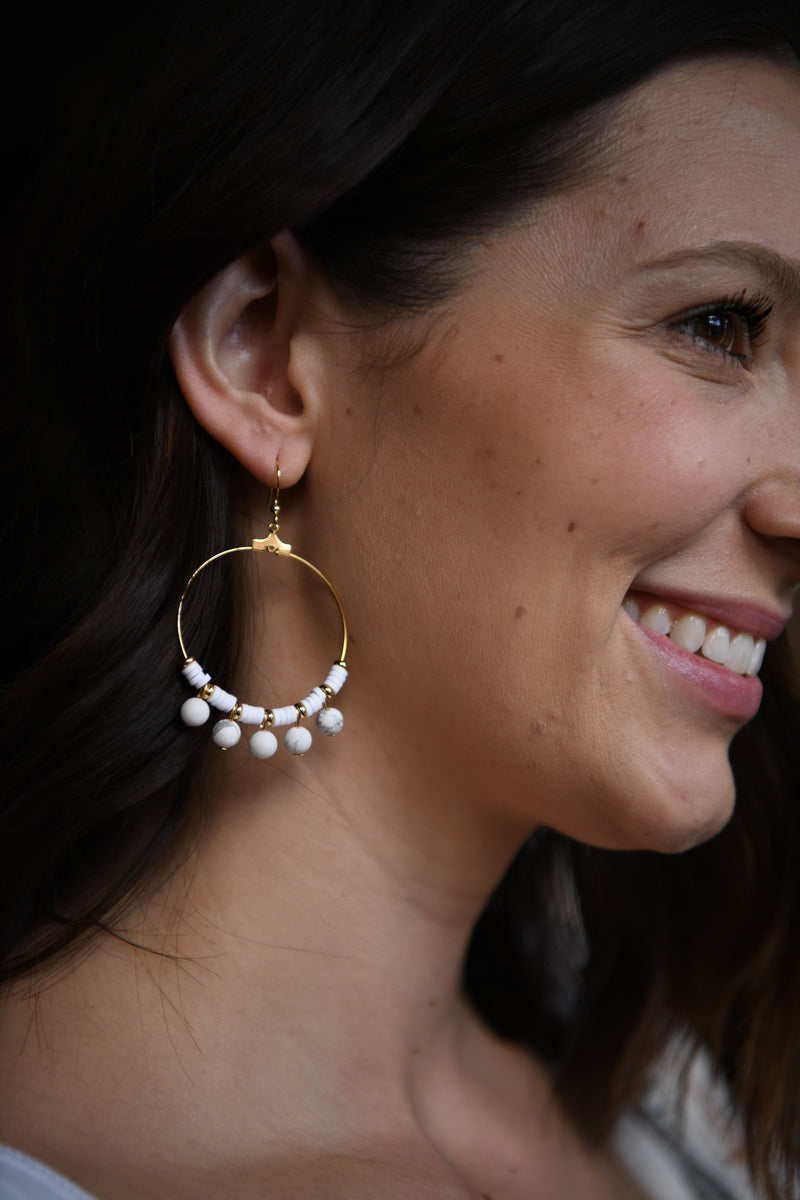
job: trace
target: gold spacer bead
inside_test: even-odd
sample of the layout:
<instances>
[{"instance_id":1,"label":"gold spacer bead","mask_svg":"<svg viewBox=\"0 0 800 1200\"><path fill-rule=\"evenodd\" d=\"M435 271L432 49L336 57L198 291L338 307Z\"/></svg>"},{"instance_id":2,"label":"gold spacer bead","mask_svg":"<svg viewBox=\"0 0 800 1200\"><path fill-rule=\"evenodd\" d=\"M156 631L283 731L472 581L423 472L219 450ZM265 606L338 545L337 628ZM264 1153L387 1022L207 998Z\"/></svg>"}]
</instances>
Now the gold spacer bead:
<instances>
[{"instance_id":1,"label":"gold spacer bead","mask_svg":"<svg viewBox=\"0 0 800 1200\"><path fill-rule=\"evenodd\" d=\"M236 721L240 721L243 711L243 705L241 702L237 702L231 711L229 719Z\"/></svg>"},{"instance_id":2,"label":"gold spacer bead","mask_svg":"<svg viewBox=\"0 0 800 1200\"><path fill-rule=\"evenodd\" d=\"M268 728L274 724L274 712L266 708L264 717L260 723L260 727L262 730Z\"/></svg>"},{"instance_id":3,"label":"gold spacer bead","mask_svg":"<svg viewBox=\"0 0 800 1200\"><path fill-rule=\"evenodd\" d=\"M201 698L208 701L215 691L215 684L208 682L201 690L199 694Z\"/></svg>"}]
</instances>

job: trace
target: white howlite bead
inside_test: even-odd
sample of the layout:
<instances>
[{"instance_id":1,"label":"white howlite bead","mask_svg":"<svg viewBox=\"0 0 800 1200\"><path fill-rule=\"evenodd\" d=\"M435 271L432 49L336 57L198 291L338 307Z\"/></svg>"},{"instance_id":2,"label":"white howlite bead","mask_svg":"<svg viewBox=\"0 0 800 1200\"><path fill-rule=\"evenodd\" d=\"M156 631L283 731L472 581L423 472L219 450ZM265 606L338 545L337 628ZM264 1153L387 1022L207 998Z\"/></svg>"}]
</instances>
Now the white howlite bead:
<instances>
[{"instance_id":1,"label":"white howlite bead","mask_svg":"<svg viewBox=\"0 0 800 1200\"><path fill-rule=\"evenodd\" d=\"M237 697L217 686L209 698L210 704L217 709L230 712L238 703Z\"/></svg>"},{"instance_id":2,"label":"white howlite bead","mask_svg":"<svg viewBox=\"0 0 800 1200\"><path fill-rule=\"evenodd\" d=\"M195 659L185 665L182 672L191 686L198 689L210 682L210 677Z\"/></svg>"},{"instance_id":3,"label":"white howlite bead","mask_svg":"<svg viewBox=\"0 0 800 1200\"><path fill-rule=\"evenodd\" d=\"M284 744L291 753L297 755L301 755L305 754L312 744L312 736L309 730L302 726L291 726L287 731L284 737Z\"/></svg>"},{"instance_id":4,"label":"white howlite bead","mask_svg":"<svg viewBox=\"0 0 800 1200\"><path fill-rule=\"evenodd\" d=\"M208 720L210 712L210 708L206 701L199 697L191 697L185 701L181 707L180 712L181 718L186 725L192 727L200 726Z\"/></svg>"},{"instance_id":5,"label":"white howlite bead","mask_svg":"<svg viewBox=\"0 0 800 1200\"><path fill-rule=\"evenodd\" d=\"M265 715L265 711L263 707L252 706L244 703L243 707L240 722L245 725L261 725Z\"/></svg>"},{"instance_id":6,"label":"white howlite bead","mask_svg":"<svg viewBox=\"0 0 800 1200\"><path fill-rule=\"evenodd\" d=\"M287 705L273 710L273 724L275 727L295 724L298 716L297 709L292 705Z\"/></svg>"},{"instance_id":7,"label":"white howlite bead","mask_svg":"<svg viewBox=\"0 0 800 1200\"><path fill-rule=\"evenodd\" d=\"M238 723L230 719L224 719L217 722L213 727L212 736L213 740L221 749L225 750L237 745L241 737L241 730Z\"/></svg>"},{"instance_id":8,"label":"white howlite bead","mask_svg":"<svg viewBox=\"0 0 800 1200\"><path fill-rule=\"evenodd\" d=\"M346 680L348 674L347 670L338 663L334 663L327 675L325 683L334 693L338 693Z\"/></svg>"},{"instance_id":9,"label":"white howlite bead","mask_svg":"<svg viewBox=\"0 0 800 1200\"><path fill-rule=\"evenodd\" d=\"M325 735L332 736L340 732L343 726L343 715L337 708L323 708L318 714L316 718L316 726Z\"/></svg>"},{"instance_id":10,"label":"white howlite bead","mask_svg":"<svg viewBox=\"0 0 800 1200\"><path fill-rule=\"evenodd\" d=\"M268 759L274 755L278 747L278 741L274 734L269 730L263 730L259 729L249 738L249 748L254 757L258 759Z\"/></svg>"}]
</instances>

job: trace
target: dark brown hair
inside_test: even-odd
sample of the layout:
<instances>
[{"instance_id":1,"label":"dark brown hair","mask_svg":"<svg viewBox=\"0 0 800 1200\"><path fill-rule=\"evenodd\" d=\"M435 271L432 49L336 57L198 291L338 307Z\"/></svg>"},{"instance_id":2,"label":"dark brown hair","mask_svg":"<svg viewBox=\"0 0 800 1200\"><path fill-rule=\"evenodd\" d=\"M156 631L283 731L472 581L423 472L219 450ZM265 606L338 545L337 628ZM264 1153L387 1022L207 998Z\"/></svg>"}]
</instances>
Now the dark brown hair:
<instances>
[{"instance_id":1,"label":"dark brown hair","mask_svg":"<svg viewBox=\"0 0 800 1200\"><path fill-rule=\"evenodd\" d=\"M783 2L604 0L276 0L272 3L172 2L71 7L51 13L50 43L37 36L18 45L4 162L19 184L4 221L7 305L2 563L12 566L2 611L2 798L0 802L0 983L36 972L118 917L127 899L160 874L197 821L190 784L199 756L192 733L170 719L185 695L175 667L174 612L181 586L198 561L228 542L232 474L227 457L190 417L168 365L165 342L174 319L200 285L244 251L289 227L305 240L341 287L375 312L423 311L455 283L461 243L581 173L593 108L683 54L724 51L791 57L800 51L800 30ZM708 1044L745 1117L753 1171L782 1197L800 1157L800 969L793 931L800 927L800 899L793 860L800 844L797 795L800 698L781 664L782 646L770 652L763 712L736 743L739 803L728 829L712 843L675 858L594 851L553 834L538 834L523 851L476 931L466 983L497 1028L548 1055L562 1094L584 1129L600 1137L635 1096L654 1057L677 1030ZM237 612L223 575L207 573L205 600L228 628ZM197 650L231 675L230 646L211 640Z\"/></svg>"}]
</instances>

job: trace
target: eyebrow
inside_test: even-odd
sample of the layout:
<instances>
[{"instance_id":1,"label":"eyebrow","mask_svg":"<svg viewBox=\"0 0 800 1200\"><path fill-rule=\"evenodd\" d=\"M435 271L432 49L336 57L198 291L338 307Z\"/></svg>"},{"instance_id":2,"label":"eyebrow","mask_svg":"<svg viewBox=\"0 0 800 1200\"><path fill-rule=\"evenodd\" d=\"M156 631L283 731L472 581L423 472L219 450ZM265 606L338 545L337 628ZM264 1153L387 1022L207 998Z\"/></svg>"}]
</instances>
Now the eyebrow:
<instances>
[{"instance_id":1,"label":"eyebrow","mask_svg":"<svg viewBox=\"0 0 800 1200\"><path fill-rule=\"evenodd\" d=\"M694 264L709 263L752 270L759 274L771 291L787 306L800 307L800 260L782 255L771 249L757 243L733 241L715 241L698 247L690 247L642 264L641 270L685 268Z\"/></svg>"}]
</instances>

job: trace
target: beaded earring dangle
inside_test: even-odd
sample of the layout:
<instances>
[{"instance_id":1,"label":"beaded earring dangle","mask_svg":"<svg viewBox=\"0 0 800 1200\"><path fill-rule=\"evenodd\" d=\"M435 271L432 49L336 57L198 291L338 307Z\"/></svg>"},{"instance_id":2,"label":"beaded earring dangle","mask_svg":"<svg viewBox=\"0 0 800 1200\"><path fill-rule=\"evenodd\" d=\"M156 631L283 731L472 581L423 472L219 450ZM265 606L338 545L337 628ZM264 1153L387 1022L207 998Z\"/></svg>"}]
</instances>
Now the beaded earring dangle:
<instances>
[{"instance_id":1,"label":"beaded earring dangle","mask_svg":"<svg viewBox=\"0 0 800 1200\"><path fill-rule=\"evenodd\" d=\"M294 755L302 755L311 747L312 734L300 721L316 714L316 727L325 735L334 735L342 729L343 718L339 709L329 706L329 701L339 692L347 677L345 658L347 646L347 626L340 599L332 584L318 568L292 551L290 546L279 538L279 518L280 467L276 462L276 485L270 495L271 520L267 537L254 539L250 545L229 548L210 557L197 568L188 580L178 605L177 634L184 661L182 673L197 694L184 702L179 713L187 726L200 726L208 721L212 707L227 715L214 724L211 737L221 749L227 750L240 742L242 725L254 725L258 727L249 739L250 752L258 759L271 758L278 748L278 741L272 729L289 725L283 739L285 747ZM328 588L338 608L342 631L342 644L339 658L335 660L323 683L313 688L302 701L274 709L242 703L233 695L214 683L198 661L188 654L182 631L183 608L192 583L203 570L224 556L249 551L293 559L314 572Z\"/></svg>"}]
</instances>

